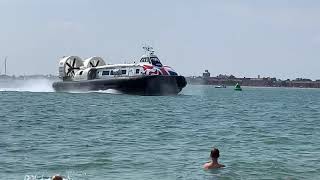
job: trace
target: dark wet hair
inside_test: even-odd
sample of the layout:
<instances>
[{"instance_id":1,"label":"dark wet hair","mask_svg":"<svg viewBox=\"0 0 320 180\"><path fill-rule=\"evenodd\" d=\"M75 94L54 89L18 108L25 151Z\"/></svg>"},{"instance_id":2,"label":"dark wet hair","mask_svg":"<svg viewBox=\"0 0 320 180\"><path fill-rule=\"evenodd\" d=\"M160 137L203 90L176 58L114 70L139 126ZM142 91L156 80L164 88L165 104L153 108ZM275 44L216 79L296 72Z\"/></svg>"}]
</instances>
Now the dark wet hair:
<instances>
[{"instance_id":1,"label":"dark wet hair","mask_svg":"<svg viewBox=\"0 0 320 180\"><path fill-rule=\"evenodd\" d=\"M53 175L52 180L63 180L63 178L62 177L57 175L58 176L54 176Z\"/></svg>"},{"instance_id":2,"label":"dark wet hair","mask_svg":"<svg viewBox=\"0 0 320 180\"><path fill-rule=\"evenodd\" d=\"M217 148L213 148L211 151L210 156L212 158L217 158L215 159L219 158L219 150Z\"/></svg>"}]
</instances>

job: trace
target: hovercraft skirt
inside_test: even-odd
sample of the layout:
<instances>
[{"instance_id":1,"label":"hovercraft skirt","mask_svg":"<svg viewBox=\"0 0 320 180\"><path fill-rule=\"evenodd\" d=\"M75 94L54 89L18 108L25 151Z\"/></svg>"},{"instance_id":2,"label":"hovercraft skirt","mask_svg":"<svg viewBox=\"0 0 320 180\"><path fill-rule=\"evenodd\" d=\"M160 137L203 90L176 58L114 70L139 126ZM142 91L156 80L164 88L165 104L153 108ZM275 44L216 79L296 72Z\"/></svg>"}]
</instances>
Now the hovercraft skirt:
<instances>
[{"instance_id":1,"label":"hovercraft skirt","mask_svg":"<svg viewBox=\"0 0 320 180\"><path fill-rule=\"evenodd\" d=\"M118 90L122 92L127 94L148 95L172 95L177 94L186 86L187 82L183 76L166 76L159 75L155 76L145 76L123 77L117 77L105 79L99 79L80 81L65 81L57 82L53 83L53 87L55 91L61 92L76 91L94 91L112 89Z\"/></svg>"}]
</instances>

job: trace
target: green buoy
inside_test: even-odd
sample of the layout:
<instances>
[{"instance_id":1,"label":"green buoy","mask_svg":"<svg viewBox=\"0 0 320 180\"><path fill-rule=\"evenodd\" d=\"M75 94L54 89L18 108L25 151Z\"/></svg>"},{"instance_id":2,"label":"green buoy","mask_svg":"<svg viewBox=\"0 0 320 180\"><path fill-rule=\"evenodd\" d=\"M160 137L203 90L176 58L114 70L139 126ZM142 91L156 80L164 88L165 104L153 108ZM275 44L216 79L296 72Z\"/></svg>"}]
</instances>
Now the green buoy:
<instances>
[{"instance_id":1,"label":"green buoy","mask_svg":"<svg viewBox=\"0 0 320 180\"><path fill-rule=\"evenodd\" d=\"M241 86L237 83L235 86L234 90L238 91L242 91L242 90Z\"/></svg>"}]
</instances>

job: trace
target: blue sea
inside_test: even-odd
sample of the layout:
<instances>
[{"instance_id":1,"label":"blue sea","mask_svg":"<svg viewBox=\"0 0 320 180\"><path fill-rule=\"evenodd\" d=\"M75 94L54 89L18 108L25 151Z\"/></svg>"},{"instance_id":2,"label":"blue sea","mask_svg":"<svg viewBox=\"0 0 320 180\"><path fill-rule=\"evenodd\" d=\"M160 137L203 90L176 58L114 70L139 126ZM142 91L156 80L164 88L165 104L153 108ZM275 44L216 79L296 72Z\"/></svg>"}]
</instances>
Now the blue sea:
<instances>
[{"instance_id":1,"label":"blue sea","mask_svg":"<svg viewBox=\"0 0 320 180\"><path fill-rule=\"evenodd\" d=\"M82 93L54 93L46 81L36 84L30 83L22 87L10 87L0 86L0 179L29 180L48 179L54 175L59 174L70 180L141 179L169 180L182 179L203 180L242 179L320 179L320 89L255 88L244 87L242 92L234 91L232 87L217 89L212 86L188 85L178 96L137 96L120 94L113 91L106 91ZM204 170L202 166L208 161L211 147L220 148L219 162L227 166L222 169Z\"/></svg>"}]
</instances>

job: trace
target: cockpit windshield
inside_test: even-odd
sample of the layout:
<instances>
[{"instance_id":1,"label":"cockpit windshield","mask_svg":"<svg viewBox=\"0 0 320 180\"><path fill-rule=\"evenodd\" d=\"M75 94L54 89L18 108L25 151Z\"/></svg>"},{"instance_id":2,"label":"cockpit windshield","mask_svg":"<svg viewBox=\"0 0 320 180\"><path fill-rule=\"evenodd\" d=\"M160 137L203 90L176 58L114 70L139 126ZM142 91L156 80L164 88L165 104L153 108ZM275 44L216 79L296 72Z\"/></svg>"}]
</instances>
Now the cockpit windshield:
<instances>
[{"instance_id":1,"label":"cockpit windshield","mask_svg":"<svg viewBox=\"0 0 320 180\"><path fill-rule=\"evenodd\" d=\"M155 66L162 67L163 66L159 59L156 57L150 57L151 63L151 64Z\"/></svg>"},{"instance_id":2,"label":"cockpit windshield","mask_svg":"<svg viewBox=\"0 0 320 180\"><path fill-rule=\"evenodd\" d=\"M151 63L149 59L150 58L143 58L139 61L142 62L147 62Z\"/></svg>"}]
</instances>

